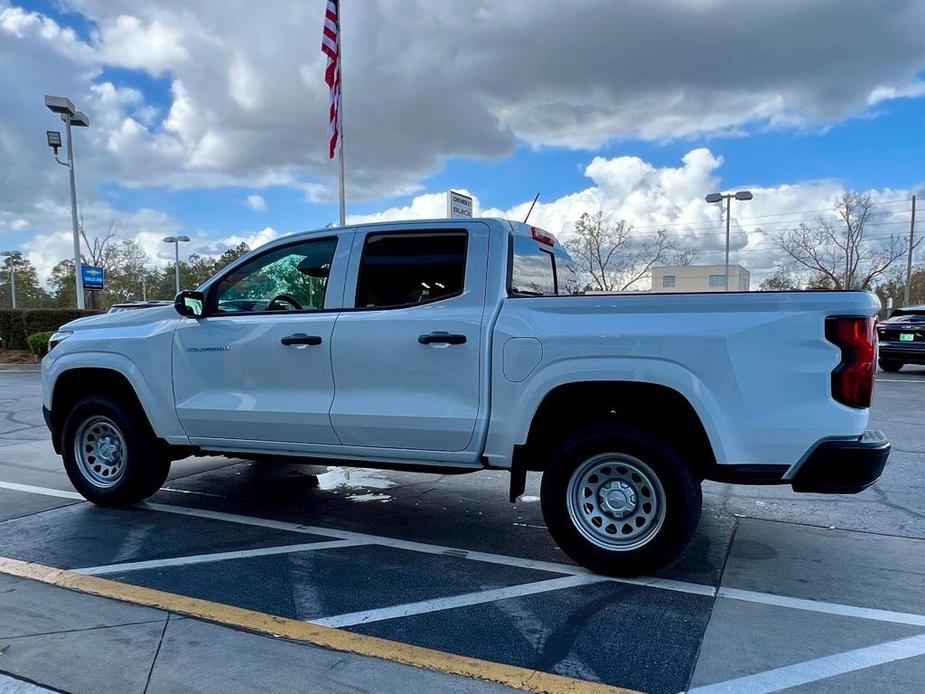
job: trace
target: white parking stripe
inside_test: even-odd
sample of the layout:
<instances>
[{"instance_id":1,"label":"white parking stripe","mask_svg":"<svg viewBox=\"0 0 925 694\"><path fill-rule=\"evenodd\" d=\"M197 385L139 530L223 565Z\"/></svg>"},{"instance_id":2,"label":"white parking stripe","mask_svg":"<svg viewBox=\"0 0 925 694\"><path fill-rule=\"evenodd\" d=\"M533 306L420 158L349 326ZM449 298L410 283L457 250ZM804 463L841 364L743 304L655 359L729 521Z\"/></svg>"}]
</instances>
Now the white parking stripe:
<instances>
[{"instance_id":1,"label":"white parking stripe","mask_svg":"<svg viewBox=\"0 0 925 694\"><path fill-rule=\"evenodd\" d=\"M228 513L162 504L145 503L139 505L140 508L284 530L322 535L422 553L434 554L522 568L572 575L596 576L592 571L580 566L469 550L337 529L295 524ZM714 597L715 589L711 586L651 577L604 577L603 580Z\"/></svg>"},{"instance_id":2,"label":"white parking stripe","mask_svg":"<svg viewBox=\"0 0 925 694\"><path fill-rule=\"evenodd\" d=\"M81 501L85 500L79 493L29 485L0 481L0 488L9 490L55 497L62 498L73 499Z\"/></svg>"},{"instance_id":3,"label":"white parking stripe","mask_svg":"<svg viewBox=\"0 0 925 694\"><path fill-rule=\"evenodd\" d=\"M788 608L856 618L925 627L925 615L913 614L826 602L777 595L773 594L722 587L717 593L717 597L732 599Z\"/></svg>"},{"instance_id":4,"label":"white parking stripe","mask_svg":"<svg viewBox=\"0 0 925 694\"><path fill-rule=\"evenodd\" d=\"M767 694L855 671L925 654L925 634L876 645L778 668L753 675L691 689L687 694Z\"/></svg>"},{"instance_id":5,"label":"white parking stripe","mask_svg":"<svg viewBox=\"0 0 925 694\"><path fill-rule=\"evenodd\" d=\"M312 526L224 512L165 504L145 502L137 505L141 509L267 528L283 531L317 535L364 544L372 544L417 552L433 554L535 570L571 575L596 575L589 570L580 566L477 551L374 535L344 530ZM610 581L711 597L717 592L713 586L651 577L606 577ZM0 488L8 488L29 493L59 496L73 494L58 490L0 481ZM68 498L83 498L75 493Z\"/></svg>"},{"instance_id":6,"label":"white parking stripe","mask_svg":"<svg viewBox=\"0 0 925 694\"><path fill-rule=\"evenodd\" d=\"M343 614L319 619L311 620L312 623L332 627L342 627L363 624L462 607L557 590L606 581L605 577L588 575L580 577L576 575L523 584L416 602L382 608Z\"/></svg>"},{"instance_id":7,"label":"white parking stripe","mask_svg":"<svg viewBox=\"0 0 925 694\"><path fill-rule=\"evenodd\" d=\"M299 544L293 545L267 547L170 558L120 563L75 569L76 572L91 575L99 575L157 568L183 566L195 564L250 558L345 547L357 546L365 543L349 540L335 540L331 541Z\"/></svg>"}]
</instances>

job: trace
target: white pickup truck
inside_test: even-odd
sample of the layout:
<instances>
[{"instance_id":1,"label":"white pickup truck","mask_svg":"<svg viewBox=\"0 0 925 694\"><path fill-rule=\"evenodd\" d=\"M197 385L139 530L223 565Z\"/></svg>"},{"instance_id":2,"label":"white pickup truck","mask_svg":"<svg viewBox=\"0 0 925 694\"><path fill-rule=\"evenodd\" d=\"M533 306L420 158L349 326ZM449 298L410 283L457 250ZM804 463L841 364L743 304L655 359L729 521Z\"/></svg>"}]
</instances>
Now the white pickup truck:
<instances>
[{"instance_id":1,"label":"white pickup truck","mask_svg":"<svg viewBox=\"0 0 925 694\"><path fill-rule=\"evenodd\" d=\"M526 224L489 219L402 222L326 229L281 238L236 261L195 291L180 292L175 305L95 316L70 322L54 335L42 364L45 417L72 484L88 499L102 505L130 504L153 494L165 480L171 462L191 455L220 454L251 459L292 458L415 471L468 472L492 467L511 470L510 500L523 493L527 470L542 471L541 505L549 530L570 557L600 573L632 574L654 570L679 555L699 523L702 479L751 484L790 484L795 491L841 493L859 492L879 479L891 446L882 433L866 431L874 375L876 298L864 292L824 292L580 295L572 262L552 235Z\"/></svg>"}]
</instances>

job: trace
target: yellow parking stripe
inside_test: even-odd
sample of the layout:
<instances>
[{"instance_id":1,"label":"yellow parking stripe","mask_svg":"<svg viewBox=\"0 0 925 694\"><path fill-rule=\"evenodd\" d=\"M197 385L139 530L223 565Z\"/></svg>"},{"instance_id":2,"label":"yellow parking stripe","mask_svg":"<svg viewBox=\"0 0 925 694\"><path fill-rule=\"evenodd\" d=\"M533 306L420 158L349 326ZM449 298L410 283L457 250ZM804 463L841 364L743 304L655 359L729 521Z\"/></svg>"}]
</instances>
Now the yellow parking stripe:
<instances>
[{"instance_id":1,"label":"yellow parking stripe","mask_svg":"<svg viewBox=\"0 0 925 694\"><path fill-rule=\"evenodd\" d=\"M9 558L0 557L0 573L35 580L58 587L176 613L254 632L304 642L334 650L383 659L425 669L496 683L531 692L555 694L640 694L630 690L529 669L449 653L250 610L205 600L118 582L103 578Z\"/></svg>"}]
</instances>

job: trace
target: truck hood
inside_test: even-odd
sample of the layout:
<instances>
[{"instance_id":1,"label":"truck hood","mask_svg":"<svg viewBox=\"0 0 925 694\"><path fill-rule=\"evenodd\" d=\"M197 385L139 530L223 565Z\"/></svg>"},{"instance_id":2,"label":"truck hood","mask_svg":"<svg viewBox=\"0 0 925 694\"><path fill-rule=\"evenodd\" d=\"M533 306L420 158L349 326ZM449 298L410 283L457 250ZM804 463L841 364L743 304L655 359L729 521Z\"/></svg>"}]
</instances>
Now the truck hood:
<instances>
[{"instance_id":1,"label":"truck hood","mask_svg":"<svg viewBox=\"0 0 925 694\"><path fill-rule=\"evenodd\" d=\"M180 318L172 305L142 308L112 313L107 313L79 318L62 325L58 330L71 332L92 329L111 327L124 327L157 323L166 320Z\"/></svg>"}]
</instances>

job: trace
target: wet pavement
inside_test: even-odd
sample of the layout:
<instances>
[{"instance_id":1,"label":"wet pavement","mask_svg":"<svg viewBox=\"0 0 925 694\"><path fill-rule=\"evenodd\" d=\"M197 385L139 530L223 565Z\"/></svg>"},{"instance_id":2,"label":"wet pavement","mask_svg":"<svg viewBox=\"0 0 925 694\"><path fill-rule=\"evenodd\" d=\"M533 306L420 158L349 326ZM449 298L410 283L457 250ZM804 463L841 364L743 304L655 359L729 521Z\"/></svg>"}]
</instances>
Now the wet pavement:
<instances>
[{"instance_id":1,"label":"wet pavement","mask_svg":"<svg viewBox=\"0 0 925 694\"><path fill-rule=\"evenodd\" d=\"M217 458L175 462L167 485L146 504L130 509L100 509L79 500L73 493L41 421L38 374L0 372L0 556L77 570L119 581L459 654L648 692L835 691L921 691L925 686L925 434L925 370L911 369L878 382L871 427L883 429L896 445L881 484L854 496L797 495L787 488L705 484L703 521L681 560L652 578L626 581L593 576L569 560L547 535L538 503L538 476L531 476L526 495L515 506L507 503L507 473L492 471L450 476L254 463ZM154 643L148 681L92 680L97 691L154 691L177 683L185 656L176 644L193 638L160 618L121 628L124 643ZM35 657L0 658L0 670L66 691L75 680L63 653L34 641ZM15 623L0 618L0 653L7 642L25 645ZM185 684L190 691L219 691L226 678L220 673ZM0 614L16 594L0 587ZM233 632L240 647L257 636ZM266 645L236 655L245 663Z\"/></svg>"}]
</instances>

